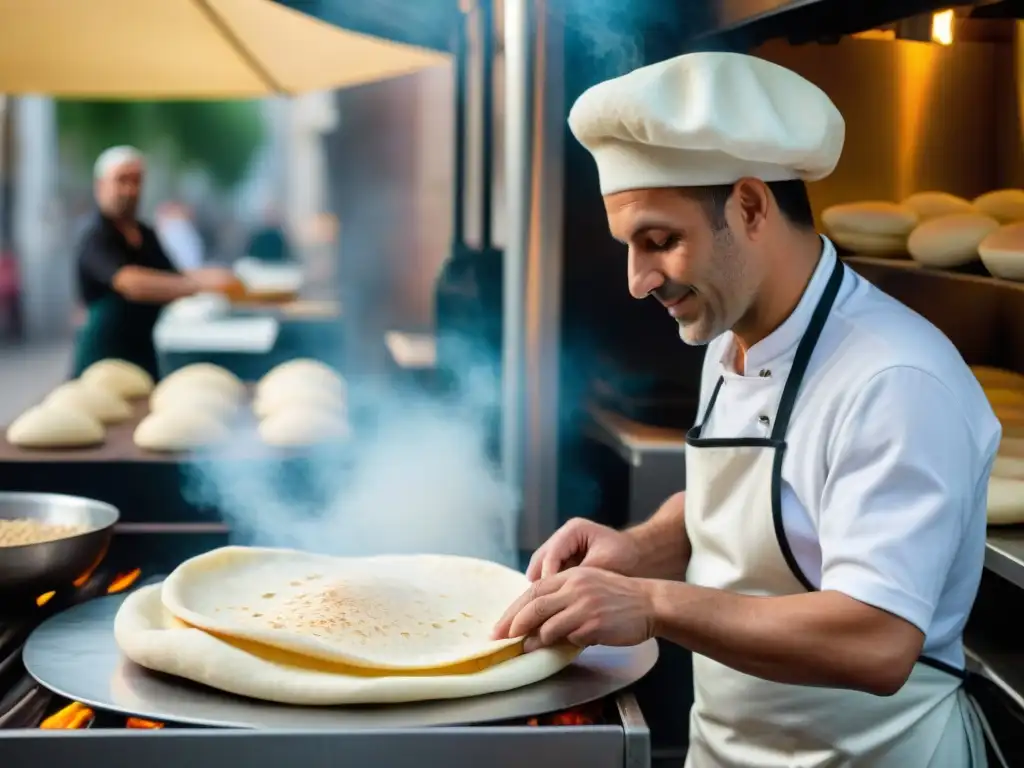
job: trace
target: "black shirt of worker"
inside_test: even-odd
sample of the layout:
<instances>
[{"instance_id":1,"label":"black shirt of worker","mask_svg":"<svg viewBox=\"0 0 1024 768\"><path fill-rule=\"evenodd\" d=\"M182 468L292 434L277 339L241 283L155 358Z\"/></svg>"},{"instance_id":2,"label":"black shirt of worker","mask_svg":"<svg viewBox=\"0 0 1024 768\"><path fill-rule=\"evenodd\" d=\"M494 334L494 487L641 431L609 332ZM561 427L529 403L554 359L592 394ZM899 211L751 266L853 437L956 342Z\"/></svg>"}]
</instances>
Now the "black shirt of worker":
<instances>
[{"instance_id":1,"label":"black shirt of worker","mask_svg":"<svg viewBox=\"0 0 1024 768\"><path fill-rule=\"evenodd\" d=\"M160 243L154 230L140 221L137 225L141 234L141 241L138 247L132 246L112 221L96 212L81 235L76 254L79 294L86 306L117 292L113 286L113 278L123 266L136 266L178 274ZM141 306L154 306L149 303Z\"/></svg>"}]
</instances>

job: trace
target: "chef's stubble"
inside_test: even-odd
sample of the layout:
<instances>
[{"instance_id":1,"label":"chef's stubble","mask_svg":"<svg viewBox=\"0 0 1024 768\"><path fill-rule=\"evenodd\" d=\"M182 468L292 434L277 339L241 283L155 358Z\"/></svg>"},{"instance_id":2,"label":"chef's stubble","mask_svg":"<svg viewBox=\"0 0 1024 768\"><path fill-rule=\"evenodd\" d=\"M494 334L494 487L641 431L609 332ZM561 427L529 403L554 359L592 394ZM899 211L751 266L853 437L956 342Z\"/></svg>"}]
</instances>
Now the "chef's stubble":
<instances>
[{"instance_id":1,"label":"chef's stubble","mask_svg":"<svg viewBox=\"0 0 1024 768\"><path fill-rule=\"evenodd\" d=\"M746 264L727 224L714 230L712 250L707 272L703 279L701 292L702 310L697 319L689 323L680 322L678 326L679 337L685 343L692 346L706 345L723 333L731 329L745 314L752 300L747 282Z\"/></svg>"}]
</instances>

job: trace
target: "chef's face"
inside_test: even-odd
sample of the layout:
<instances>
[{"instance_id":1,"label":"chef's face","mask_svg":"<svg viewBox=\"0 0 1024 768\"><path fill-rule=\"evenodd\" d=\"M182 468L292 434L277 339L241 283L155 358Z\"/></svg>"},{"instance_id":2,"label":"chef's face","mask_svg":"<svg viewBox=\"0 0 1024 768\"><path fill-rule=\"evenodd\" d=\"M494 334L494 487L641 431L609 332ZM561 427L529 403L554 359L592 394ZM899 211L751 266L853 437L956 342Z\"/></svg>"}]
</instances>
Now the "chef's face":
<instances>
[{"instance_id":1,"label":"chef's face","mask_svg":"<svg viewBox=\"0 0 1024 768\"><path fill-rule=\"evenodd\" d=\"M649 189L615 193L604 198L612 236L628 246L628 279L630 293L639 300L653 295L678 323L680 338L689 345L704 345L731 328L750 310L756 291L756 267L743 226L733 226L732 221L737 215L736 192L729 198L722 221L714 222L705 202L683 189Z\"/></svg>"},{"instance_id":2,"label":"chef's face","mask_svg":"<svg viewBox=\"0 0 1024 768\"><path fill-rule=\"evenodd\" d=\"M141 193L144 174L143 164L137 160L130 160L110 168L104 176L97 180L95 192L98 206L105 215L118 220L131 219L135 217Z\"/></svg>"}]
</instances>

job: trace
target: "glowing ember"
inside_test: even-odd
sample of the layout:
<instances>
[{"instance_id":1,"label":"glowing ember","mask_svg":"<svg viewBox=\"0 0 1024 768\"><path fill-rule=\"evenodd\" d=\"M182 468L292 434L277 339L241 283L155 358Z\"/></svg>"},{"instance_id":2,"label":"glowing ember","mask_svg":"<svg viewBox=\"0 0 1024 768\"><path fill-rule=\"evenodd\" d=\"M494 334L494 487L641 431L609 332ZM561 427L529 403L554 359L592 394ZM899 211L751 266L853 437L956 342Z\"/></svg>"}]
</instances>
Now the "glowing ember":
<instances>
[{"instance_id":1,"label":"glowing ember","mask_svg":"<svg viewBox=\"0 0 1024 768\"><path fill-rule=\"evenodd\" d=\"M44 720L40 725L39 729L62 730L74 730L88 728L95 716L93 711L79 702L74 702Z\"/></svg>"},{"instance_id":2,"label":"glowing ember","mask_svg":"<svg viewBox=\"0 0 1024 768\"><path fill-rule=\"evenodd\" d=\"M43 607L56 593L54 591L50 591L39 596L36 599L37 606Z\"/></svg>"},{"instance_id":3,"label":"glowing ember","mask_svg":"<svg viewBox=\"0 0 1024 768\"><path fill-rule=\"evenodd\" d=\"M116 594L130 587L137 581L141 574L141 569L137 568L129 572L118 575L107 588L107 594Z\"/></svg>"}]
</instances>

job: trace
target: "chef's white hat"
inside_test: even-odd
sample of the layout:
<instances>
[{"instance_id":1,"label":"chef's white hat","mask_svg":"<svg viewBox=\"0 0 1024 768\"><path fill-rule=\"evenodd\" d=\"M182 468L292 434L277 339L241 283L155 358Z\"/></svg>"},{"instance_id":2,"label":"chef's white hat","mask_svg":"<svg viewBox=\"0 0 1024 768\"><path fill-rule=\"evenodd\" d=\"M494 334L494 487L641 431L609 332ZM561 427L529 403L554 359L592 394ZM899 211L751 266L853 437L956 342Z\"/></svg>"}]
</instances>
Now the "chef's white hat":
<instances>
[{"instance_id":1,"label":"chef's white hat","mask_svg":"<svg viewBox=\"0 0 1024 768\"><path fill-rule=\"evenodd\" d=\"M575 136L594 156L599 172L602 194L638 189L729 184L749 175L767 182L795 179L816 180L830 175L839 160L846 132L842 115L824 92L798 74L755 56L718 52L701 52L679 56L595 85L580 96L569 114L569 124Z\"/></svg>"}]
</instances>

